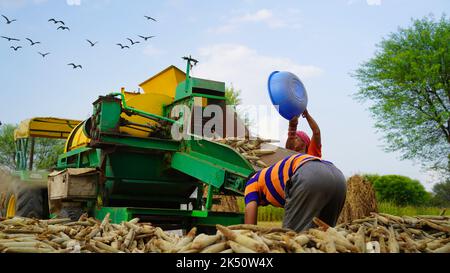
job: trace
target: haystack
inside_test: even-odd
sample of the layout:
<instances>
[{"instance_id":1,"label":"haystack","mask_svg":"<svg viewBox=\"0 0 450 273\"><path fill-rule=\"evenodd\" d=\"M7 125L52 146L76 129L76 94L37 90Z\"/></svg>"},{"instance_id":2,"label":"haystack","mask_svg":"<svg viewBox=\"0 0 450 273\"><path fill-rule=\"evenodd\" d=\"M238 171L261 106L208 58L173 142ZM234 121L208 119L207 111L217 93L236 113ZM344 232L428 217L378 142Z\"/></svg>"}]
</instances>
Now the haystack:
<instances>
[{"instance_id":1,"label":"haystack","mask_svg":"<svg viewBox=\"0 0 450 273\"><path fill-rule=\"evenodd\" d=\"M374 190L371 183L359 175L354 175L348 179L347 184L347 192L345 204L338 220L338 224L348 222L350 222L354 220L363 218L370 215L371 212L378 212L377 202Z\"/></svg>"}]
</instances>

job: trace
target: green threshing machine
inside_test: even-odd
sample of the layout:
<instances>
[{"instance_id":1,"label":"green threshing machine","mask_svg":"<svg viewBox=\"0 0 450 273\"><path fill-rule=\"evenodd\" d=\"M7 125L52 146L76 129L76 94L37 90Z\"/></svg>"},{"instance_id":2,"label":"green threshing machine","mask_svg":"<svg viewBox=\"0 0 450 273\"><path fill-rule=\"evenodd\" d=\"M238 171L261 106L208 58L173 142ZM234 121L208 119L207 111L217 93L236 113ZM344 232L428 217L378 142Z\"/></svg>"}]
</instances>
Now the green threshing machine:
<instances>
[{"instance_id":1,"label":"green threshing machine","mask_svg":"<svg viewBox=\"0 0 450 273\"><path fill-rule=\"evenodd\" d=\"M192 113L214 103L225 111L225 83L197 78L189 76L192 61L196 61L188 57L186 74L172 65L141 84L144 93L127 92L122 88L121 92L99 97L93 104L93 112L90 118L82 122L54 119L60 127L53 130L43 127L38 130L44 132L43 136L66 138L65 152L59 156L56 169L45 178L45 183L40 185L41 213L45 217L47 201L43 199L48 197L50 215L60 215L76 218L84 211L101 220L108 212L113 222L119 223L137 217L159 225L167 229L187 228L194 226L207 229L217 224L229 225L243 223L243 213L211 211L213 196L218 194L231 195L242 195L247 178L255 171L252 165L231 147L200 137L183 138L179 140L172 139L170 131L177 126L192 136L195 128L203 127L208 119L182 116L184 112L174 111L178 108L187 109ZM16 137L18 166L22 173L36 173L27 169L26 161L34 157L25 155L31 152L27 137ZM18 213L24 196L23 191L7 202L10 216ZM240 122L234 113L225 115L222 121L225 129L226 119L232 118L237 128ZM236 135L237 129L223 133L229 136ZM32 206L38 206L38 200Z\"/></svg>"}]
</instances>

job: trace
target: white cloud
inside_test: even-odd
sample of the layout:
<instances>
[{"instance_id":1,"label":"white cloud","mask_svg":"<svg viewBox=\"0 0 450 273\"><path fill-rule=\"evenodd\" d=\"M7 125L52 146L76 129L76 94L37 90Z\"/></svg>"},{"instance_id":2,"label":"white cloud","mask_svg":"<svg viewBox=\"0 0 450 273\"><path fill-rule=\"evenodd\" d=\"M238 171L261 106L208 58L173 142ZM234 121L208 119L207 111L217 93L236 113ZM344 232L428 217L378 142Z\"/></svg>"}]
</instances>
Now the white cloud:
<instances>
[{"instance_id":1,"label":"white cloud","mask_svg":"<svg viewBox=\"0 0 450 273\"><path fill-rule=\"evenodd\" d=\"M245 21L255 22L268 21L273 18L273 16L272 11L266 9L263 9L259 10L255 13L248 13L240 17L233 18L237 21L247 22Z\"/></svg>"},{"instance_id":2,"label":"white cloud","mask_svg":"<svg viewBox=\"0 0 450 273\"><path fill-rule=\"evenodd\" d=\"M367 5L372 6L380 6L382 4L382 0L365 0L365 1ZM347 5L352 5L356 3L360 3L364 1L364 0L348 0L347 3Z\"/></svg>"},{"instance_id":3,"label":"white cloud","mask_svg":"<svg viewBox=\"0 0 450 273\"><path fill-rule=\"evenodd\" d=\"M28 5L29 4L35 4L37 5L42 4L48 2L48 0L0 0L0 8L22 8Z\"/></svg>"},{"instance_id":4,"label":"white cloud","mask_svg":"<svg viewBox=\"0 0 450 273\"><path fill-rule=\"evenodd\" d=\"M199 62L193 71L196 76L209 79L223 81L228 85L233 84L234 87L242 90L242 98L244 104L271 104L269 97L267 95L267 80L270 73L277 70L282 71L289 71L296 74L301 80L319 76L323 73L322 69L313 65L309 65L299 64L288 58L283 58L263 55L252 49L246 46L238 44L217 44L211 46L200 48L198 56Z\"/></svg>"},{"instance_id":5,"label":"white cloud","mask_svg":"<svg viewBox=\"0 0 450 273\"><path fill-rule=\"evenodd\" d=\"M366 0L367 4L371 6L373 5L377 5L378 6L382 4L382 2L381 4L382 0Z\"/></svg>"},{"instance_id":6,"label":"white cloud","mask_svg":"<svg viewBox=\"0 0 450 273\"><path fill-rule=\"evenodd\" d=\"M198 65L193 68L193 76L212 80L225 82L227 86L233 85L233 87L241 91L242 105L241 110L250 114L250 118L254 126L253 131L264 137L274 139L280 139L282 143L285 140L285 133L287 130L287 123L278 115L269 98L267 87L267 81L270 74L274 71L288 71L297 75L307 87L304 80L320 76L323 72L322 68L312 65L299 64L288 58L264 55L244 45L236 44L217 44L200 48L196 56L199 61ZM265 105L264 109L269 109L266 113L261 114L258 111L257 118L252 111L253 107L258 107Z\"/></svg>"},{"instance_id":7,"label":"white cloud","mask_svg":"<svg viewBox=\"0 0 450 273\"><path fill-rule=\"evenodd\" d=\"M218 34L223 33L228 33L232 32L236 30L238 25L236 24L226 24L215 28L211 28L207 31L209 32L218 33Z\"/></svg>"},{"instance_id":8,"label":"white cloud","mask_svg":"<svg viewBox=\"0 0 450 273\"><path fill-rule=\"evenodd\" d=\"M81 0L66 0L67 4L71 6L75 6L73 5L77 6L81 5Z\"/></svg>"},{"instance_id":9,"label":"white cloud","mask_svg":"<svg viewBox=\"0 0 450 273\"><path fill-rule=\"evenodd\" d=\"M261 9L253 13L247 13L232 17L223 25L218 27L212 28L209 29L209 32L222 33L231 32L237 30L241 26L245 24L254 23L259 23L264 24L270 28L274 29L277 28L291 27L292 28L298 28L301 26L298 19L299 10L289 10L284 14L283 18L274 15L274 11L267 9Z\"/></svg>"}]
</instances>

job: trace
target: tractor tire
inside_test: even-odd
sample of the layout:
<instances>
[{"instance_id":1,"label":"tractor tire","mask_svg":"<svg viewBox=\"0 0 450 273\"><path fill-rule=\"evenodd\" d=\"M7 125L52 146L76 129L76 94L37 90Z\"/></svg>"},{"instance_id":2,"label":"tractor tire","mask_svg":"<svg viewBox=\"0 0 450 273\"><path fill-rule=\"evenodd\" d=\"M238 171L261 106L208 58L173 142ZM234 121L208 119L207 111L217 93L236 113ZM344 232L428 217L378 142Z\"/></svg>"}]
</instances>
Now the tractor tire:
<instances>
[{"instance_id":1,"label":"tractor tire","mask_svg":"<svg viewBox=\"0 0 450 273\"><path fill-rule=\"evenodd\" d=\"M75 207L65 207L60 210L57 215L57 218L69 218L73 221L75 221L79 220L79 219L83 213L83 211L81 208Z\"/></svg>"},{"instance_id":2,"label":"tractor tire","mask_svg":"<svg viewBox=\"0 0 450 273\"><path fill-rule=\"evenodd\" d=\"M5 192L0 192L0 217L6 217L6 212L7 200L8 194L5 190Z\"/></svg>"},{"instance_id":3,"label":"tractor tire","mask_svg":"<svg viewBox=\"0 0 450 273\"><path fill-rule=\"evenodd\" d=\"M44 189L37 187L33 187L23 184L26 182L16 181L11 185L7 199L8 201L11 198L15 198L15 216L26 217L31 218L42 219L47 215L44 211L44 202L48 201L44 199Z\"/></svg>"}]
</instances>

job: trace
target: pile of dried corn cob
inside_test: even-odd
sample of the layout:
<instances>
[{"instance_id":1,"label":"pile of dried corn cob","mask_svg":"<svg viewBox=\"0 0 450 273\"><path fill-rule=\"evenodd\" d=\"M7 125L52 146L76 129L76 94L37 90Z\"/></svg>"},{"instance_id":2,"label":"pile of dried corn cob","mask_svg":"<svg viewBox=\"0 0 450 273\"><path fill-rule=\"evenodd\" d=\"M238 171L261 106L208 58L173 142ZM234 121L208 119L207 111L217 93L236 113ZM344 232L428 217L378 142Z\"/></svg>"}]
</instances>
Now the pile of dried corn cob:
<instances>
[{"instance_id":1,"label":"pile of dried corn cob","mask_svg":"<svg viewBox=\"0 0 450 273\"><path fill-rule=\"evenodd\" d=\"M233 148L249 161L253 165L263 168L268 166L261 160L260 156L274 153L274 150L262 149L261 145L264 143L268 143L273 142L272 140L257 138L250 139L246 138L226 138L222 139L214 140L217 142L231 146Z\"/></svg>"},{"instance_id":2,"label":"pile of dried corn cob","mask_svg":"<svg viewBox=\"0 0 450 273\"><path fill-rule=\"evenodd\" d=\"M74 222L69 219L61 219L39 220L17 217L10 219L4 220L0 222L0 252L16 252L47 253L53 252L72 253L88 253L92 252L103 253L110 253L125 252L140 253L149 252L150 245L146 244L151 238L158 237L167 240L172 238L164 232L159 227L154 227L149 224L140 223L138 218L120 224L111 224L109 220L109 213L101 222L83 215L78 221Z\"/></svg>"},{"instance_id":3,"label":"pile of dried corn cob","mask_svg":"<svg viewBox=\"0 0 450 273\"><path fill-rule=\"evenodd\" d=\"M355 220L350 223L340 224L334 229L343 235L362 251L369 252L394 253L400 252L403 253L418 253L425 252L450 253L450 217L446 216L420 216L414 217L406 216L400 217L382 213L371 213L371 217ZM365 242L367 248L363 248Z\"/></svg>"},{"instance_id":4,"label":"pile of dried corn cob","mask_svg":"<svg viewBox=\"0 0 450 273\"><path fill-rule=\"evenodd\" d=\"M102 253L119 252L144 253L151 252L176 253L269 253L318 253L351 252L388 253L403 252L407 253L424 252L450 252L450 218L445 216L400 217L380 213L332 228L318 219L314 220L318 227L300 233L280 228L264 228L252 225L240 225L225 227L218 224L216 235L196 234L196 227L185 236L180 237L147 223L139 223L137 218L120 224L111 224L108 214L102 222L83 216L76 222L72 222L68 219L37 220L18 217L0 221L0 252L23 252L44 253L49 252L80 253L98 252Z\"/></svg>"}]
</instances>

